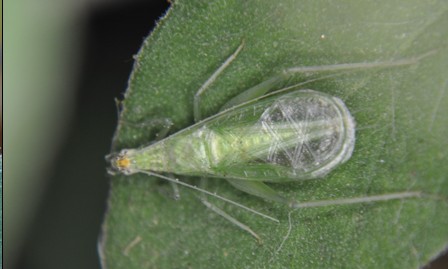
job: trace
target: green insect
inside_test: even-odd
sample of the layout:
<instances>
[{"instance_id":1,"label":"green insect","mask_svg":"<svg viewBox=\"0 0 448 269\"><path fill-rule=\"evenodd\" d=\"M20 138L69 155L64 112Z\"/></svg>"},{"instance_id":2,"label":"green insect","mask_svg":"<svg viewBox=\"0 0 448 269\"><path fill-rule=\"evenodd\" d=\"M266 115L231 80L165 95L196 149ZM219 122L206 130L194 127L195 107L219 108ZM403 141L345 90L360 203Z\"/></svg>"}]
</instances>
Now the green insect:
<instances>
[{"instance_id":1,"label":"green insect","mask_svg":"<svg viewBox=\"0 0 448 269\"><path fill-rule=\"evenodd\" d=\"M218 114L205 119L200 116L200 96L238 55L244 46L240 45L234 53L222 64L197 92L194 99L194 116L197 123L149 146L137 149L125 149L108 157L112 166L112 173L118 172L128 175L136 173L146 173L203 192L243 208L274 221L278 220L215 194L164 175L172 174L224 179L241 191L270 201L279 202L295 208L378 201L419 196L419 193L409 192L336 200L301 203L283 196L268 186L265 182L286 182L323 177L337 167L350 159L355 145L355 122L347 107L341 99L313 90L296 90L297 87L289 87L269 93L273 87L291 75L297 73L390 67L413 64L417 62L426 55L415 58L386 62L356 63L310 67L296 67L285 70L281 74L243 92L229 101ZM259 236L248 227L204 199L201 201L209 208L260 240Z\"/></svg>"}]
</instances>

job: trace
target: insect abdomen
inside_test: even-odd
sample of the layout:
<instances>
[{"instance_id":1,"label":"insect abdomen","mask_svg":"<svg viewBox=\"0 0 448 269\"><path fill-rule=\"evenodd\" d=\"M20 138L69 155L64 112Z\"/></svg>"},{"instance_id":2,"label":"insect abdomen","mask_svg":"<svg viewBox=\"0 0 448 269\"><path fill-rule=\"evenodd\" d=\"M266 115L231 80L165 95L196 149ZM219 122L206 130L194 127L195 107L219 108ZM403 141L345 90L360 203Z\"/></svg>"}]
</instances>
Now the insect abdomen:
<instances>
[{"instance_id":1,"label":"insect abdomen","mask_svg":"<svg viewBox=\"0 0 448 269\"><path fill-rule=\"evenodd\" d=\"M291 180L309 178L322 177L339 164L344 162L351 156L354 146L354 138L355 126L354 121L344 103L339 99L326 94L309 90L291 92L284 95L270 103L268 102L258 108L248 109L247 113L255 114L259 113L258 120L249 124L217 128L219 139L215 139L218 146L211 147L218 149L213 160L216 170L229 177L268 181L275 181L279 178Z\"/></svg>"}]
</instances>

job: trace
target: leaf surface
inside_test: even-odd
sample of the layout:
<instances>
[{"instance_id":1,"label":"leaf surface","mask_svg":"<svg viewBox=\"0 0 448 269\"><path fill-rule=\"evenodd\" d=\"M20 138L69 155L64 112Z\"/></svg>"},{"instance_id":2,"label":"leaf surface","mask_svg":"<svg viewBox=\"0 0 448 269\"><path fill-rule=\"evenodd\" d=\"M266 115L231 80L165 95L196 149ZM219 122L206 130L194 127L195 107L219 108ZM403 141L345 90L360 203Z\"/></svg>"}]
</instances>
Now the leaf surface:
<instances>
[{"instance_id":1,"label":"leaf surface","mask_svg":"<svg viewBox=\"0 0 448 269\"><path fill-rule=\"evenodd\" d=\"M410 62L406 64L392 67L381 64L375 68L359 68L347 70L326 70L295 75L287 84L304 83L303 88L321 91L342 98L357 122L355 152L350 160L322 179L270 185L286 196L302 201L324 200L411 191L424 192L424 197L381 202L302 209L290 213L290 209L280 204L269 203L236 190L222 179L209 179L207 189L277 218L281 223L275 224L209 197L209 200L256 231L264 241L261 246L249 235L203 206L194 191L181 189L181 200L173 201L171 186L161 180L143 175L113 176L108 210L101 243L102 259L105 268L407 268L422 267L448 246L448 135L448 3L444 1L322 1L270 0L222 1L177 0L155 30L145 41L137 56L123 104L123 109L114 144L115 149L141 147L150 144L161 129L154 123L169 119L174 123L171 133L193 124L193 96L200 87L243 41L245 47L202 96L201 110L204 115L213 115L232 97L288 68L297 67L339 65L347 63ZM183 180L197 184L198 179L179 176Z\"/></svg>"}]
</instances>

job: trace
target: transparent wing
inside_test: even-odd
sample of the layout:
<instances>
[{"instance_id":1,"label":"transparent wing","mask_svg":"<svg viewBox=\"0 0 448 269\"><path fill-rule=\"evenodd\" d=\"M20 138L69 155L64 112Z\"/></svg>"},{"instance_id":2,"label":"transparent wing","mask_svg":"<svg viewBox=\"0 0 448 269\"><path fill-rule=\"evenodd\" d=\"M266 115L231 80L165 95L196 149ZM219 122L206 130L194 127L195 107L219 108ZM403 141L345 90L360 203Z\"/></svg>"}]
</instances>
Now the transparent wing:
<instances>
[{"instance_id":1,"label":"transparent wing","mask_svg":"<svg viewBox=\"0 0 448 269\"><path fill-rule=\"evenodd\" d=\"M354 145L354 122L347 108L340 99L318 92L309 90L293 91L278 98L271 98L226 112L206 123L206 127L210 130L208 138L208 154L213 171L220 177L235 178L250 180L270 181L295 180L322 177L339 164L344 162L351 156Z\"/></svg>"}]
</instances>

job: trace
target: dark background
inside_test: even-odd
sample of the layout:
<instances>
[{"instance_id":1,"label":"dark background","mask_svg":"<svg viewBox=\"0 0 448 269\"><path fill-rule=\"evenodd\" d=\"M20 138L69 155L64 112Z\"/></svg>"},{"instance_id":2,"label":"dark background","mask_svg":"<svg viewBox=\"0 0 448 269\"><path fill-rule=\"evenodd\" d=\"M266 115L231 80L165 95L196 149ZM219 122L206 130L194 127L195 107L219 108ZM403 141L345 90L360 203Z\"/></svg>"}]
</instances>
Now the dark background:
<instances>
[{"instance_id":1,"label":"dark background","mask_svg":"<svg viewBox=\"0 0 448 269\"><path fill-rule=\"evenodd\" d=\"M106 208L109 184L104 156L109 153L111 140L117 121L117 110L114 99L121 99L127 85L127 80L133 65L133 55L137 53L144 38L150 33L156 22L168 9L169 3L162 0L153 1L136 1L108 6L102 5L87 12L83 23L84 33L81 70L76 86L75 111L64 142L58 154L46 189L35 216L26 235L26 239L19 252L15 269L100 268L97 251L97 242ZM448 254L431 263L430 268L448 268Z\"/></svg>"},{"instance_id":2,"label":"dark background","mask_svg":"<svg viewBox=\"0 0 448 269\"><path fill-rule=\"evenodd\" d=\"M169 7L169 3L162 0L155 1L127 1L130 3L115 3L110 6L102 5L88 11L81 25L84 29L85 40L81 41L83 48L79 75L76 86L75 110L67 134L53 165L46 189L38 206L38 210L27 231L26 238L17 258L15 268L29 269L87 269L100 267L97 251L97 242L106 208L109 184L104 156L110 152L111 139L117 123L117 110L114 99L122 98L133 63L133 55L137 53L145 37L149 35L156 22Z\"/></svg>"}]
</instances>

